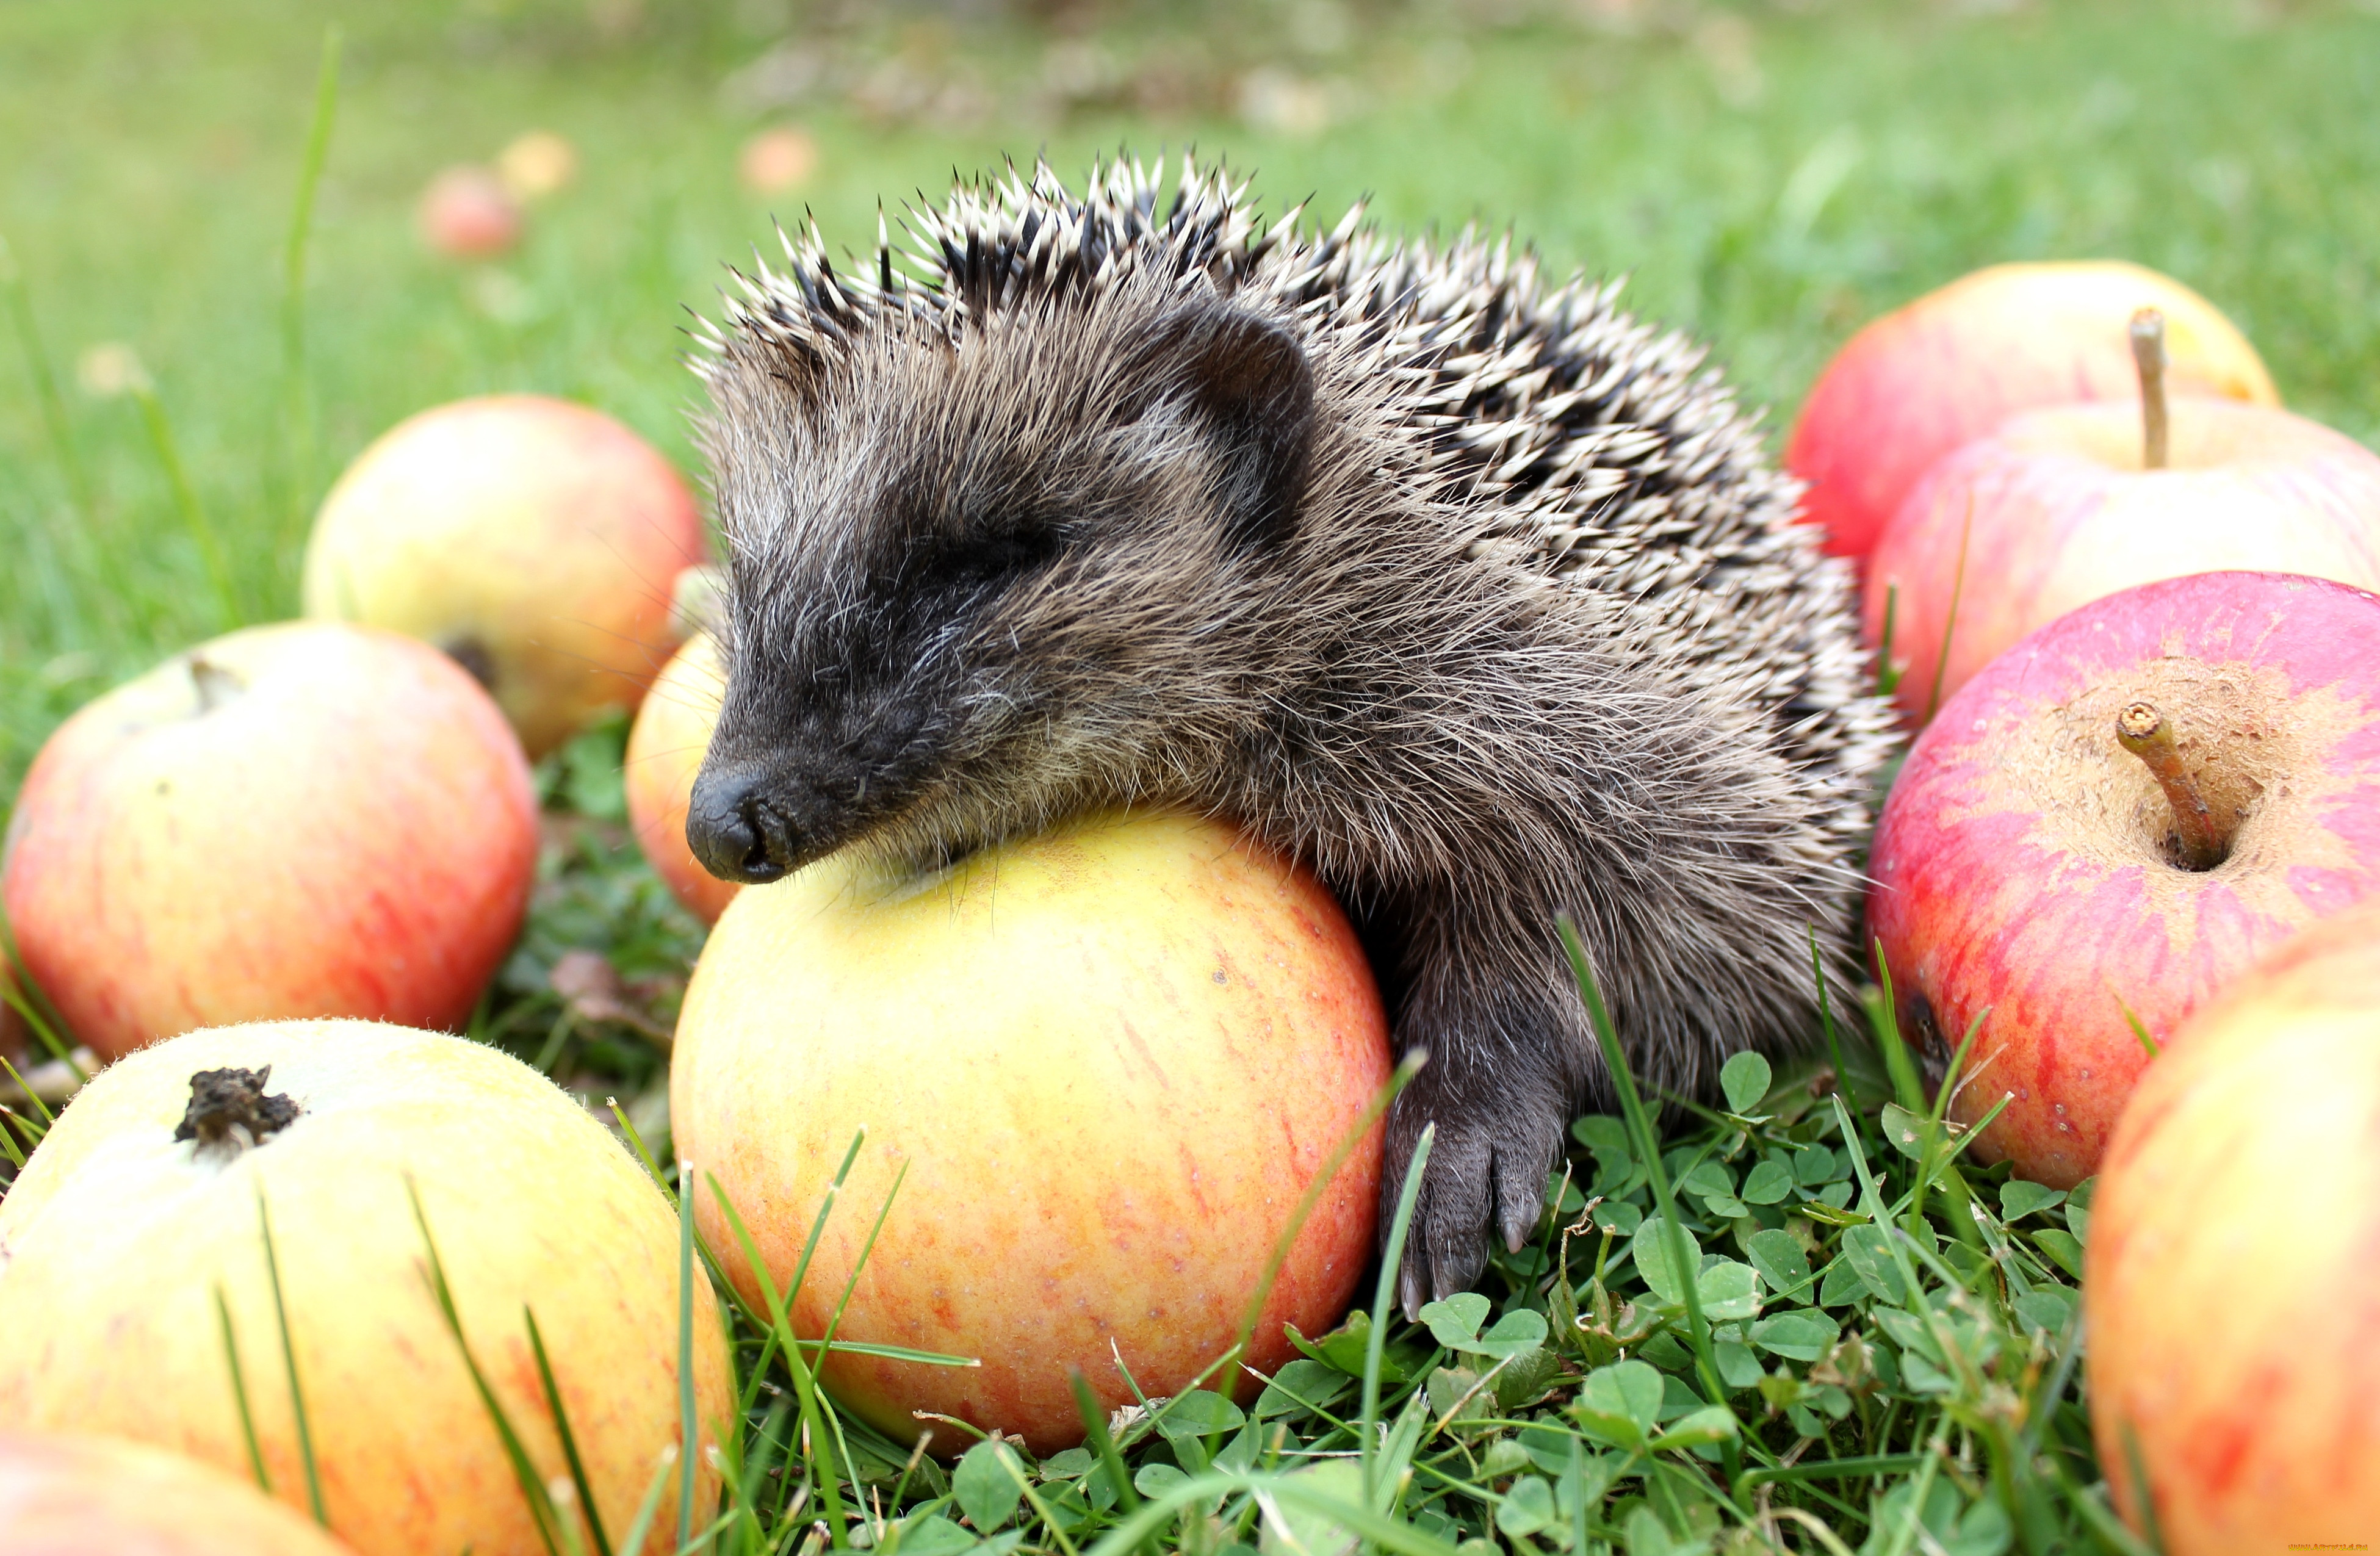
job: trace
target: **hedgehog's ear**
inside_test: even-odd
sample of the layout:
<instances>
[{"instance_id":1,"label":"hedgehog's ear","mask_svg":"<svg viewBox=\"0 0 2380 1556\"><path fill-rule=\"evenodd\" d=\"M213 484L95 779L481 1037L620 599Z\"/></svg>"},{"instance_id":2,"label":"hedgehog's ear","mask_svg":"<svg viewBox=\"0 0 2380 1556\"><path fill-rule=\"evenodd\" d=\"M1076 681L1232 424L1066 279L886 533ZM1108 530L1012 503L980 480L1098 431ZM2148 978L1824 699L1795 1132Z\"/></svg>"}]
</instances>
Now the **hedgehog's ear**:
<instances>
[{"instance_id":1,"label":"hedgehog's ear","mask_svg":"<svg viewBox=\"0 0 2380 1556\"><path fill-rule=\"evenodd\" d=\"M1290 534L1306 478L1314 419L1314 374L1303 347L1290 330L1270 320L1231 308L1208 308L1178 312L1158 325L1145 345L1142 359L1171 395L1182 395L1208 426L1221 452L1222 477L1218 492L1233 542L1252 548L1278 543Z\"/></svg>"}]
</instances>

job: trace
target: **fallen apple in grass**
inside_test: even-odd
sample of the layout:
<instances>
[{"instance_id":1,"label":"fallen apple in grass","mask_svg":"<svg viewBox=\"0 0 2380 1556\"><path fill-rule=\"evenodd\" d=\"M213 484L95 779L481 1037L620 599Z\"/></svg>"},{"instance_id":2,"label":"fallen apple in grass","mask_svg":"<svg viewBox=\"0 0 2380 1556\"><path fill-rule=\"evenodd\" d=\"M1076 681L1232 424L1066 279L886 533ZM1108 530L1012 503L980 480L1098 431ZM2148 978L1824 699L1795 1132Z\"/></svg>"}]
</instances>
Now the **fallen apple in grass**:
<instances>
[{"instance_id":1,"label":"fallen apple in grass","mask_svg":"<svg viewBox=\"0 0 2380 1556\"><path fill-rule=\"evenodd\" d=\"M444 655L396 633L330 623L289 623L243 630L212 641L94 700L55 730L30 768L11 821L0 894L28 970L79 1039L107 1058L200 1026L287 1016L362 1016L427 1027L460 1026L508 950L526 911L538 850L535 795L518 743L484 691Z\"/></svg>"},{"instance_id":2,"label":"fallen apple in grass","mask_svg":"<svg viewBox=\"0 0 2380 1556\"><path fill-rule=\"evenodd\" d=\"M2304 925L2380 893L2380 596L2335 583L2287 575L2232 572L2159 581L2097 601L2023 639L1970 681L1918 738L1885 807L1872 850L1870 914L1907 1030L1920 1034L1937 1066L1973 1027L1975 1046L1952 1116L1970 1123L2008 1099L1979 1143L1985 1157L2007 1156L2022 1177L2063 1188L2091 1174L2149 1053L2195 1009Z\"/></svg>"},{"instance_id":3,"label":"fallen apple in grass","mask_svg":"<svg viewBox=\"0 0 2380 1556\"><path fill-rule=\"evenodd\" d=\"M1038 1453L1080 1441L1084 1429L1068 1378L1079 1368L1103 1412L1133 1400L1119 1357L1146 1395L1175 1394L1232 1344L1296 1207L1343 1141L1354 1149L1321 1190L1254 1326L1247 1364L1268 1373L1292 1355L1282 1323L1318 1333L1337 1324L1372 1246L1381 1132L1355 1133L1390 1073L1385 1020L1368 966L1341 910L1319 883L1227 825L1172 814L1095 817L913 878L884 870L851 850L735 898L712 932L686 995L674 1046L671 1112L677 1148L736 1207L780 1292L789 1284L826 1186L863 1125L867 1134L792 1309L796 1332L817 1337L855 1278L839 1339L981 1359L953 1369L839 1350L822 1371L839 1399L902 1442L917 1438L919 1409L1020 1435ZM706 1194L699 1224L714 1248L740 1246L719 1203ZM755 1300L762 1296L744 1260L730 1255L730 1276ZM868 1253L871 1224L889 1198L881 1236ZM935 1446L953 1453L965 1444L945 1429Z\"/></svg>"},{"instance_id":4,"label":"fallen apple in grass","mask_svg":"<svg viewBox=\"0 0 2380 1556\"><path fill-rule=\"evenodd\" d=\"M2326 920L2291 940L2180 1028L2134 1095L2117 1129L2093 1200L2083 1289L2095 1439L2117 1502L2135 1530L2156 1529L2168 1556L2227 1556L2248 1550L2320 1548L2380 1530L2380 1329L2373 1324L2371 1294L2380 1280L2380 906L2370 903Z\"/></svg>"},{"instance_id":5,"label":"fallen apple in grass","mask_svg":"<svg viewBox=\"0 0 2380 1556\"><path fill-rule=\"evenodd\" d=\"M435 252L450 259L486 260L501 256L517 244L524 227L520 205L504 179L491 170L475 165L457 165L443 170L427 185L417 208L417 225L423 242Z\"/></svg>"},{"instance_id":6,"label":"fallen apple in grass","mask_svg":"<svg viewBox=\"0 0 2380 1556\"><path fill-rule=\"evenodd\" d=\"M475 673L512 720L532 760L551 750L601 710L635 706L677 641L670 607L677 574L702 559L701 517L686 484L663 456L617 420L582 406L538 395L501 395L458 401L418 414L380 437L341 477L319 512L306 552L303 595L308 616L385 626L439 645Z\"/></svg>"},{"instance_id":7,"label":"fallen apple in grass","mask_svg":"<svg viewBox=\"0 0 2380 1556\"><path fill-rule=\"evenodd\" d=\"M1913 724L2019 638L2084 603L2138 584L2200 572L2240 568L2322 577L2368 589L2380 588L2380 456L2341 434L2277 408L2204 396L2166 397L2155 369L2155 329L2143 320L2144 394L2134 401L2071 405L2023 413L1932 466L1882 534L1866 568L1864 625L1869 642L1880 642L1889 613L1899 701Z\"/></svg>"},{"instance_id":8,"label":"fallen apple in grass","mask_svg":"<svg viewBox=\"0 0 2380 1556\"><path fill-rule=\"evenodd\" d=\"M686 820L694 784L718 718L724 687L724 669L709 632L689 638L650 688L630 734L624 762L625 797L631 824L644 856L674 895L704 922L715 922L740 887L709 873L694 856L686 837Z\"/></svg>"},{"instance_id":9,"label":"fallen apple in grass","mask_svg":"<svg viewBox=\"0 0 2380 1556\"><path fill-rule=\"evenodd\" d=\"M0 1429L0 1556L347 1556L351 1550L306 1518L244 1481L180 1455L115 1438Z\"/></svg>"},{"instance_id":10,"label":"fallen apple in grass","mask_svg":"<svg viewBox=\"0 0 2380 1556\"><path fill-rule=\"evenodd\" d=\"M1928 466L2021 410L2080 400L2134 398L2137 381L2126 327L2136 310L2156 308L2168 322L2172 389L2277 406L2279 395L2252 345L2207 300L2175 280L2119 261L1999 264L1973 273L1864 326L1828 364L1803 403L1784 454L1789 472L1810 483L1804 517L1824 529L1829 553L1864 558Z\"/></svg>"},{"instance_id":11,"label":"fallen apple in grass","mask_svg":"<svg viewBox=\"0 0 2380 1556\"><path fill-rule=\"evenodd\" d=\"M174 1448L236 1476L249 1473L233 1350L265 1468L281 1501L306 1507L309 1483L293 1392L300 1398L330 1527L367 1556L469 1550L489 1556L550 1551L435 1292L442 1270L468 1353L527 1447L540 1488L562 1484L561 1516L577 1525L564 1549L599 1547L581 1517L590 1500L609 1536L624 1535L654 1486L669 1530L687 1461L662 1467L680 1441L680 1234L674 1210L642 1169L575 1100L516 1059L472 1040L372 1024L293 1021L199 1031L134 1054L101 1072L59 1117L0 1206L0 1418L28 1428L114 1434ZM698 1264L692 1271L696 1416L705 1447L734 1412L719 1312ZM548 1368L575 1441L585 1490L562 1450L542 1378ZM706 1453L698 1453L697 1526L716 1496L717 1477Z\"/></svg>"}]
</instances>

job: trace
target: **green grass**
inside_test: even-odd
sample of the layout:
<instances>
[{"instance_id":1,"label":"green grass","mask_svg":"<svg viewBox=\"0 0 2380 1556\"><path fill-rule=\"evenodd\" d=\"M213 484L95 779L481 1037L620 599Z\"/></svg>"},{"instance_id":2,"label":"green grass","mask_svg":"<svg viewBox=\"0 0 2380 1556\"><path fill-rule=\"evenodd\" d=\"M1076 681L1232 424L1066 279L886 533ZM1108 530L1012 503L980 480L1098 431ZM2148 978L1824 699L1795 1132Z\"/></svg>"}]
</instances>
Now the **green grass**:
<instances>
[{"instance_id":1,"label":"green grass","mask_svg":"<svg viewBox=\"0 0 2380 1556\"><path fill-rule=\"evenodd\" d=\"M346 460L406 413L464 394L525 388L585 399L623 418L691 468L681 326L769 226L771 205L735 184L735 150L760 123L798 120L822 152L813 184L773 206L857 249L872 242L878 204L1040 147L1069 173L1114 145L1229 154L1278 210L1308 193L1326 220L1361 194L1394 225L1510 225L1556 268L1626 274L1639 310L1698 333L1779 428L1824 358L1865 318L1979 265L2010 258L2125 256L2180 275L2247 329L2293 406L2370 443L2380 438L2379 11L2368 4L1552 3L1417 6L1073 7L1044 30L986 9L849 10L806 21L770 0L470 0L402 6L18 0L0 15L0 801L56 722L101 688L230 625L289 614L310 515ZM979 1448L950 1471L834 1414L787 1365L769 1312L735 1315L748 1411L722 1550L792 1550L830 1506L836 1545L1118 1556L1127 1549L1335 1550L1332 1517L1405 1556L1442 1556L1481 1538L1524 1555L1736 1550L2133 1550L2100 1501L2075 1363L2072 1281L2088 1206L1951 1163L1928 1099L1882 1029L1836 1034L1864 1107L1838 1111L1815 1073L1730 1071L1733 1116L1684 1108L1654 1154L1619 1120L1587 1120L1536 1244L1491 1266L1482 1304L1444 1304L1427 1324L1320 1336L1246 1408L1198 1392L1120 1428L1116 1456ZM625 844L616 725L593 730L541 770L552 820L532 923L474 1028L626 1115L665 1159L665 1059L638 1029L554 992L552 967L569 950L601 951L664 1030L700 934ZM496 268L440 263L411 235L411 200L437 166L486 156L531 126L565 132L583 155L579 183L535 210L528 243ZM339 96L294 313L285 280L326 25L340 33ZM830 88L797 105L762 107L723 85L785 38L824 64ZM137 350L154 394L102 398L80 386L77 363L111 342ZM1324 123L1246 122L1238 106L1255 69L1275 96ZM1067 74L1091 87L1070 106L1047 89Z\"/></svg>"}]
</instances>

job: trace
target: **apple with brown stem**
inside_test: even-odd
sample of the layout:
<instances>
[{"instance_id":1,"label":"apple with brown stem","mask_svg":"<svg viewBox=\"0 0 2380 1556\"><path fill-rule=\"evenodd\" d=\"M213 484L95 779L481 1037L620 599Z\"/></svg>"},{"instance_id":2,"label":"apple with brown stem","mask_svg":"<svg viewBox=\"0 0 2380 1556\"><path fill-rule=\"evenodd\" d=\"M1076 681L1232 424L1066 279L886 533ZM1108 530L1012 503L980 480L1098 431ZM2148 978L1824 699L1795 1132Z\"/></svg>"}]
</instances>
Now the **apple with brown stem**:
<instances>
[{"instance_id":1,"label":"apple with brown stem","mask_svg":"<svg viewBox=\"0 0 2380 1556\"><path fill-rule=\"evenodd\" d=\"M1788 471L1810 483L1804 517L1824 529L1829 553L1864 558L1927 467L2022 409L2076 401L2132 398L2133 369L2125 336L2125 322L2143 307L2161 310L2172 328L2174 389L2277 407L2280 397L2252 346L2210 302L2180 282L2132 263L2099 261L2000 264L1973 273L1864 326L1828 364L1801 407L1784 456Z\"/></svg>"},{"instance_id":2,"label":"apple with brown stem","mask_svg":"<svg viewBox=\"0 0 2380 1556\"><path fill-rule=\"evenodd\" d=\"M2158 581L2090 603L2019 643L1961 688L1918 739L1884 809L1871 859L1870 918L1901 1010L1937 1068L1972 1027L1976 1047L1953 1116L1974 1121L2005 1095L2010 1103L1980 1140L1985 1155L2010 1158L2022 1176L2060 1187L2092 1174L2149 1050L2267 951L2310 922L2380 893L2380 596L2333 582L2288 575L2230 572Z\"/></svg>"},{"instance_id":3,"label":"apple with brown stem","mask_svg":"<svg viewBox=\"0 0 2380 1556\"><path fill-rule=\"evenodd\" d=\"M1934 465L1910 494L1868 559L1863 621L1869 642L1881 643L1888 619L1901 708L1913 725L2011 644L2082 604L2139 584L2201 572L2237 569L2295 573L2380 589L2380 456L2336 432L2277 408L2201 395L2168 396L2167 322L2145 310L2132 329L2139 401L2069 405L2021 414Z\"/></svg>"}]
</instances>

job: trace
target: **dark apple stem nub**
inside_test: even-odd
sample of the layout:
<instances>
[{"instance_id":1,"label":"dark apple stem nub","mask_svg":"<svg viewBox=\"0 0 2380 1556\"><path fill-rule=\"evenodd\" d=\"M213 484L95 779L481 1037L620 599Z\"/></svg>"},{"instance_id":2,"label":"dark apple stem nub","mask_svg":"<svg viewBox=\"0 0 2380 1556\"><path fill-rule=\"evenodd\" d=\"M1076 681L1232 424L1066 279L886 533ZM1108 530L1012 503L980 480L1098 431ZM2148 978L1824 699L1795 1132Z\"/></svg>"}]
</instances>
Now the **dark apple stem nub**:
<instances>
[{"instance_id":1,"label":"dark apple stem nub","mask_svg":"<svg viewBox=\"0 0 2380 1556\"><path fill-rule=\"evenodd\" d=\"M2170 726L2155 707L2142 700L2125 706L2115 722L2118 742L2146 765L2163 791L2172 811L2184 868L2196 871L2210 870L2225 859L2230 844L2181 760Z\"/></svg>"},{"instance_id":2,"label":"dark apple stem nub","mask_svg":"<svg viewBox=\"0 0 2380 1556\"><path fill-rule=\"evenodd\" d=\"M2143 426L2143 468L2154 469L2167 468L2168 456L2168 407L2164 378L2167 363L2164 320L2160 311L2151 307L2136 310L2130 322L2130 339L2141 385Z\"/></svg>"}]
</instances>

